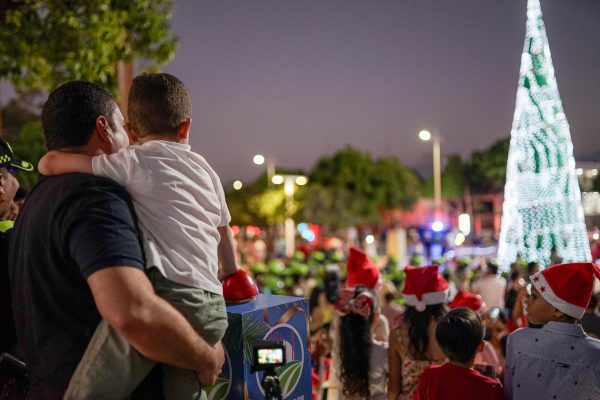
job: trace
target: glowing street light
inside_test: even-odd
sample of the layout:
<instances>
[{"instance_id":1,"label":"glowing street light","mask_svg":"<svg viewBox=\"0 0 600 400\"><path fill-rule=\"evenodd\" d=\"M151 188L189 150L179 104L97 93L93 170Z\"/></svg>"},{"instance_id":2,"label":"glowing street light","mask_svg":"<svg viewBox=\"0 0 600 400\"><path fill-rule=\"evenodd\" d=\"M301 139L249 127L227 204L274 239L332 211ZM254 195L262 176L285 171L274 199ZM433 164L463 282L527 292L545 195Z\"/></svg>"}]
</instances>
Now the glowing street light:
<instances>
[{"instance_id":1,"label":"glowing street light","mask_svg":"<svg viewBox=\"0 0 600 400\"><path fill-rule=\"evenodd\" d=\"M266 161L267 167L267 182L270 187L273 178L275 174L275 166L274 161L260 154L257 154L253 156L253 163L256 165L263 165Z\"/></svg>"},{"instance_id":2,"label":"glowing street light","mask_svg":"<svg viewBox=\"0 0 600 400\"><path fill-rule=\"evenodd\" d=\"M293 175L282 174L278 175L274 175L272 179L273 184L284 184L284 192L286 196L285 211L286 209L286 216L284 229L285 233L285 253L287 257L292 257L295 250L295 225L293 219L291 218L295 189L296 185L302 186L308 182L308 178L303 175Z\"/></svg>"},{"instance_id":3,"label":"glowing street light","mask_svg":"<svg viewBox=\"0 0 600 400\"><path fill-rule=\"evenodd\" d=\"M274 175L271 180L272 183L278 185L283 183L284 181L284 177L281 175Z\"/></svg>"},{"instance_id":4,"label":"glowing street light","mask_svg":"<svg viewBox=\"0 0 600 400\"><path fill-rule=\"evenodd\" d=\"M429 131L425 130L421 130L419 133L419 138L423 141L427 141L431 140L432 135L431 134Z\"/></svg>"},{"instance_id":5,"label":"glowing street light","mask_svg":"<svg viewBox=\"0 0 600 400\"><path fill-rule=\"evenodd\" d=\"M433 164L434 186L434 195L435 217L436 222L441 222L442 212L442 204L441 171L441 152L439 135L432 135L428 130L421 130L419 133L419 138L423 141L427 141L432 140L433 150Z\"/></svg>"},{"instance_id":6,"label":"glowing street light","mask_svg":"<svg viewBox=\"0 0 600 400\"><path fill-rule=\"evenodd\" d=\"M265 160L265 158L263 155L259 154L255 155L254 155L253 159L253 163L257 165L261 165L264 164Z\"/></svg>"},{"instance_id":7,"label":"glowing street light","mask_svg":"<svg viewBox=\"0 0 600 400\"><path fill-rule=\"evenodd\" d=\"M295 184L299 186L303 186L307 184L308 180L309 179L305 176L297 176L295 180Z\"/></svg>"},{"instance_id":8,"label":"glowing street light","mask_svg":"<svg viewBox=\"0 0 600 400\"><path fill-rule=\"evenodd\" d=\"M233 187L235 190L239 190L242 189L243 185L241 181L239 180L237 180L233 182Z\"/></svg>"}]
</instances>

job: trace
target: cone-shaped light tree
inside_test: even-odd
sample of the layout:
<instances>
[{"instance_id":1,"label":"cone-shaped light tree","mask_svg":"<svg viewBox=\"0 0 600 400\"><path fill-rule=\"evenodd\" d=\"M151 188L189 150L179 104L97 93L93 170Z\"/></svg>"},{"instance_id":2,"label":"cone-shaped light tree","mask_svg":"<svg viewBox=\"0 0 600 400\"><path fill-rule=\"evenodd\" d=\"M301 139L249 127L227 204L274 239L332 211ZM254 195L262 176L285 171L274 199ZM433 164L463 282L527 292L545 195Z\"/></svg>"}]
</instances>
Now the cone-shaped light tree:
<instances>
[{"instance_id":1,"label":"cone-shaped light tree","mask_svg":"<svg viewBox=\"0 0 600 400\"><path fill-rule=\"evenodd\" d=\"M520 73L507 167L507 173L498 258L500 268L506 270L519 257L529 262L536 262L543 268L561 258L563 262L590 261L591 257L585 224L569 126L561 103L539 0L528 0L525 44L521 60Z\"/></svg>"}]
</instances>

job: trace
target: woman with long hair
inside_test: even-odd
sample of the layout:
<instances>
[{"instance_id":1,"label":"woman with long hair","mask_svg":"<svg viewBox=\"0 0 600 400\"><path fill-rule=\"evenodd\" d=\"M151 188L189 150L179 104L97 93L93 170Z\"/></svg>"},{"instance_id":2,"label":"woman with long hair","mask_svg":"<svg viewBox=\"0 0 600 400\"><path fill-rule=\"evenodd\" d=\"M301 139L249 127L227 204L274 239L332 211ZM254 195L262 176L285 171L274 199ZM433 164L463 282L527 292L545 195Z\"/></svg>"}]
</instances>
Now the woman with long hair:
<instances>
[{"instance_id":1,"label":"woman with long hair","mask_svg":"<svg viewBox=\"0 0 600 400\"><path fill-rule=\"evenodd\" d=\"M339 298L335 305L336 309L341 316L334 355L334 360L339 381L341 398L346 399L386 399L386 394L388 359L388 343L377 341L372 334L372 328L379 318L379 308L376 295L371 289L365 286L357 286L353 288L341 289Z\"/></svg>"},{"instance_id":2,"label":"woman with long hair","mask_svg":"<svg viewBox=\"0 0 600 400\"><path fill-rule=\"evenodd\" d=\"M388 400L411 399L417 387L420 376L426 368L433 364L440 364L446 359L435 339L435 331L438 320L449 311L446 303L448 291L448 284L439 273L437 266L423 267L417 268L409 266L406 270L406 280L403 294L407 308L398 322L398 327L391 331L389 345L389 373Z\"/></svg>"}]
</instances>

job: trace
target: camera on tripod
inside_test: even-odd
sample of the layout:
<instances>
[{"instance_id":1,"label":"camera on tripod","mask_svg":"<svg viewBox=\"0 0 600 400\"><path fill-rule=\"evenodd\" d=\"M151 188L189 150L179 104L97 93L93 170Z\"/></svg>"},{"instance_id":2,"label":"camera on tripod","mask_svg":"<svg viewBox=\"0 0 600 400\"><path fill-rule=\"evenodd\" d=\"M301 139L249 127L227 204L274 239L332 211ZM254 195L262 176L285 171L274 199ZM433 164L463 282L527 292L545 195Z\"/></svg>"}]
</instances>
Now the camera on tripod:
<instances>
[{"instance_id":1,"label":"camera on tripod","mask_svg":"<svg viewBox=\"0 0 600 400\"><path fill-rule=\"evenodd\" d=\"M280 383L275 370L286 363L285 350L284 341L256 341L253 346L253 363L251 369L253 373L265 372L261 381L261 385L265 393L265 400L282 400L282 392L279 385Z\"/></svg>"}]
</instances>

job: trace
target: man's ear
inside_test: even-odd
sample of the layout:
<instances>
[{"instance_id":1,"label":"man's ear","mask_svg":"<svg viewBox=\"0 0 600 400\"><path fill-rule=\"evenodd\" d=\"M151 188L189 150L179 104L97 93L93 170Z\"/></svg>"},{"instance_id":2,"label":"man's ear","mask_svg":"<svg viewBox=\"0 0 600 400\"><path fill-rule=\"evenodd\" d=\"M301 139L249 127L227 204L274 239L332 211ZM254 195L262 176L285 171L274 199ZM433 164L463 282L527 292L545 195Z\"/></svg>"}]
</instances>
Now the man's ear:
<instances>
[{"instance_id":1,"label":"man's ear","mask_svg":"<svg viewBox=\"0 0 600 400\"><path fill-rule=\"evenodd\" d=\"M178 131L179 143L182 143L187 144L189 141L189 134L191 126L192 118L188 118L182 122L179 126Z\"/></svg>"},{"instance_id":2,"label":"man's ear","mask_svg":"<svg viewBox=\"0 0 600 400\"><path fill-rule=\"evenodd\" d=\"M110 143L110 130L111 130L109 122L105 116L101 115L96 118L95 125L95 132L98 136L98 139L103 142Z\"/></svg>"}]
</instances>

